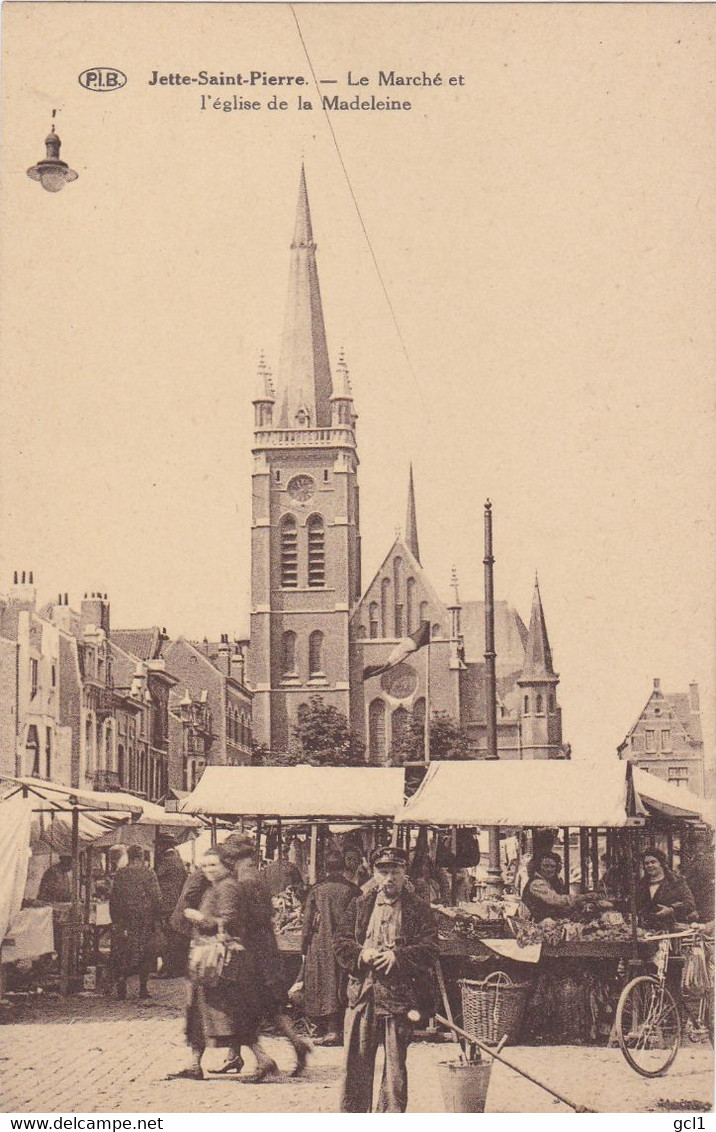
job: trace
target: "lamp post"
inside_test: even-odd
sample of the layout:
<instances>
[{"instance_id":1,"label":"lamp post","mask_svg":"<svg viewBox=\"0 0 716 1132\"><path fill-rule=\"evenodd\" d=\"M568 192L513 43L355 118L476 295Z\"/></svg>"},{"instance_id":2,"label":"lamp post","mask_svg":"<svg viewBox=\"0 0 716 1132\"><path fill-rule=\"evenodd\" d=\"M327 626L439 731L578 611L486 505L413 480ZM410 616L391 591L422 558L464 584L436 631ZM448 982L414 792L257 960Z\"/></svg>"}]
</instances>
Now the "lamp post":
<instances>
[{"instance_id":1,"label":"lamp post","mask_svg":"<svg viewBox=\"0 0 716 1132\"><path fill-rule=\"evenodd\" d=\"M492 536L492 504L487 499L484 510L484 560L485 618L485 685L486 707L486 759L495 761L499 758L497 744L496 663L494 611L494 581L493 570L494 562ZM503 888L500 860L500 846L499 829L492 826L489 830L489 861L487 873L487 885L495 893L501 893Z\"/></svg>"}]
</instances>

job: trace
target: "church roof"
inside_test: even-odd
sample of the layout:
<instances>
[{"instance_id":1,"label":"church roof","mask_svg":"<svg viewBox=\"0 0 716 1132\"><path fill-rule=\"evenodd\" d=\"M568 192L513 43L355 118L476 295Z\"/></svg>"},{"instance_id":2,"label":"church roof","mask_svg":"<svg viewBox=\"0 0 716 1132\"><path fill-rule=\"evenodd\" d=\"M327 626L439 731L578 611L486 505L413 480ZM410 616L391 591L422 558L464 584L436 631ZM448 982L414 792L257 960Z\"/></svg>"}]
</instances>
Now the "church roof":
<instances>
[{"instance_id":1,"label":"church roof","mask_svg":"<svg viewBox=\"0 0 716 1132\"><path fill-rule=\"evenodd\" d=\"M417 522L412 463L410 464L407 509L405 531L405 541L411 552L418 563L420 562Z\"/></svg>"},{"instance_id":2,"label":"church roof","mask_svg":"<svg viewBox=\"0 0 716 1132\"><path fill-rule=\"evenodd\" d=\"M523 680L530 680L555 679L551 650L547 633L546 625L537 578L535 578L531 615L527 641L525 645L525 655L522 676Z\"/></svg>"},{"instance_id":3,"label":"church roof","mask_svg":"<svg viewBox=\"0 0 716 1132\"><path fill-rule=\"evenodd\" d=\"M280 428L295 428L298 411L304 409L308 415L307 424L313 427L329 427L331 423L331 405L332 384L322 307L305 173L303 166L301 170L296 218L291 251L290 271L281 350L276 386L280 411L278 423Z\"/></svg>"},{"instance_id":4,"label":"church roof","mask_svg":"<svg viewBox=\"0 0 716 1132\"><path fill-rule=\"evenodd\" d=\"M498 675L518 672L523 668L527 638L527 631L521 618L515 609L510 606L507 601L499 600L495 602L495 637L496 667ZM461 628L464 639L465 653L465 661L469 664L483 664L485 649L485 601L464 601L461 608Z\"/></svg>"}]
</instances>

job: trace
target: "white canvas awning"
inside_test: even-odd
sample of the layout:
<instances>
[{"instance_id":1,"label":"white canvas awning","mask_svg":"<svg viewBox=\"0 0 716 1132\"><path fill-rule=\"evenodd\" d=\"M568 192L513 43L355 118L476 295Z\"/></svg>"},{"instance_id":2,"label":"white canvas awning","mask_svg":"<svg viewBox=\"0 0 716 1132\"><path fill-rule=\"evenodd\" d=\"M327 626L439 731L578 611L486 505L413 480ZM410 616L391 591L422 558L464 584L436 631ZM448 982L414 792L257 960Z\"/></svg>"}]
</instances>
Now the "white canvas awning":
<instances>
[{"instance_id":1,"label":"white canvas awning","mask_svg":"<svg viewBox=\"0 0 716 1132\"><path fill-rule=\"evenodd\" d=\"M137 820L136 824L188 829L193 828L200 828L202 824L200 820L192 817L188 814L165 810L162 806L144 799L140 799L128 794L117 792L113 792L103 795L112 803L117 803L141 807L141 814Z\"/></svg>"},{"instance_id":2,"label":"white canvas awning","mask_svg":"<svg viewBox=\"0 0 716 1132\"><path fill-rule=\"evenodd\" d=\"M627 763L614 761L594 764L580 761L480 761L440 762L431 764L419 789L396 816L397 822L440 826L463 825L516 827L579 827L617 828L629 825L631 819L657 810L666 816L687 819L701 819L701 809L692 805L693 797L650 774L634 771L634 791L630 791L629 777L632 769Z\"/></svg>"},{"instance_id":3,"label":"white canvas awning","mask_svg":"<svg viewBox=\"0 0 716 1132\"><path fill-rule=\"evenodd\" d=\"M710 825L714 825L713 805L708 799L700 797L657 776L635 767L633 773L635 791L647 810L668 818L704 821Z\"/></svg>"},{"instance_id":4,"label":"white canvas awning","mask_svg":"<svg viewBox=\"0 0 716 1132\"><path fill-rule=\"evenodd\" d=\"M6 780L9 784L3 796L8 798L18 793L28 793L33 801L32 811L42 810L64 812L70 812L74 810L97 813L108 811L117 815L118 820L140 819L142 814L142 801L131 795L114 795L92 790L75 788L28 776L27 778L11 778Z\"/></svg>"},{"instance_id":5,"label":"white canvas awning","mask_svg":"<svg viewBox=\"0 0 716 1132\"><path fill-rule=\"evenodd\" d=\"M391 818L402 807L404 795L404 772L402 768L304 767L208 767L194 791L179 804L181 812L211 816L279 817L283 819L336 818Z\"/></svg>"}]
</instances>

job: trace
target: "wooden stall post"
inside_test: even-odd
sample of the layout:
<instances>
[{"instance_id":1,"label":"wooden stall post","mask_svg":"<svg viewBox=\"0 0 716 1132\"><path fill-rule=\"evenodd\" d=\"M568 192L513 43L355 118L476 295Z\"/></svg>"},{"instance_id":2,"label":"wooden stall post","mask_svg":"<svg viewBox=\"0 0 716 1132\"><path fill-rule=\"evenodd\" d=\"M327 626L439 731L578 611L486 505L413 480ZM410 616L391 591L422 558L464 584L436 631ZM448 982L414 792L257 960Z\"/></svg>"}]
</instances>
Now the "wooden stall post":
<instances>
[{"instance_id":1,"label":"wooden stall post","mask_svg":"<svg viewBox=\"0 0 716 1132\"><path fill-rule=\"evenodd\" d=\"M598 889L599 877L599 856L598 831L595 827L590 830L591 848L591 886L595 891Z\"/></svg>"},{"instance_id":2,"label":"wooden stall post","mask_svg":"<svg viewBox=\"0 0 716 1132\"><path fill-rule=\"evenodd\" d=\"M257 868L260 867L261 859L261 845L262 823L262 819L257 817L256 824L256 832L255 855L255 863Z\"/></svg>"},{"instance_id":3,"label":"wooden stall post","mask_svg":"<svg viewBox=\"0 0 716 1132\"><path fill-rule=\"evenodd\" d=\"M210 839L211 848L215 848L217 844L217 820L215 816L211 818Z\"/></svg>"},{"instance_id":4,"label":"wooden stall post","mask_svg":"<svg viewBox=\"0 0 716 1132\"><path fill-rule=\"evenodd\" d=\"M277 819L277 853L278 861L281 862L283 855L283 839L282 822L280 816Z\"/></svg>"},{"instance_id":5,"label":"wooden stall post","mask_svg":"<svg viewBox=\"0 0 716 1132\"><path fill-rule=\"evenodd\" d=\"M582 893L586 892L588 887L588 834L585 828L580 827L579 833L580 847L580 889Z\"/></svg>"},{"instance_id":6,"label":"wooden stall post","mask_svg":"<svg viewBox=\"0 0 716 1132\"><path fill-rule=\"evenodd\" d=\"M316 822L312 822L311 827L309 865L309 885L315 885L317 882L318 868L318 826Z\"/></svg>"},{"instance_id":7,"label":"wooden stall post","mask_svg":"<svg viewBox=\"0 0 716 1132\"><path fill-rule=\"evenodd\" d=\"M637 866L638 856L635 852L635 840L638 844L639 830L627 830L625 834L627 841L627 854L629 877L629 899L631 918L631 939L632 953L629 965L633 972L640 967L637 930Z\"/></svg>"},{"instance_id":8,"label":"wooden stall post","mask_svg":"<svg viewBox=\"0 0 716 1132\"><path fill-rule=\"evenodd\" d=\"M564 873L565 891L570 894L570 857L569 834L569 827L564 827L562 832L563 834L563 863Z\"/></svg>"}]
</instances>

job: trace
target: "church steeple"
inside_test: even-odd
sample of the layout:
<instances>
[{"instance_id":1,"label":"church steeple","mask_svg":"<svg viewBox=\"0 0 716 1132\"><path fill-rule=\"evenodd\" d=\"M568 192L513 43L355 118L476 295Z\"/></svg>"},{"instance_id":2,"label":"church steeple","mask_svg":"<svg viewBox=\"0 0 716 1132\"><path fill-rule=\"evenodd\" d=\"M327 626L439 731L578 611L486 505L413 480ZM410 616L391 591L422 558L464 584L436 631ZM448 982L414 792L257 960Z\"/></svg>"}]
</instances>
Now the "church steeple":
<instances>
[{"instance_id":1,"label":"church steeple","mask_svg":"<svg viewBox=\"0 0 716 1132\"><path fill-rule=\"evenodd\" d=\"M410 463L407 509L405 531L405 542L416 560L420 563L420 558L417 523L412 463Z\"/></svg>"},{"instance_id":2,"label":"church steeple","mask_svg":"<svg viewBox=\"0 0 716 1132\"><path fill-rule=\"evenodd\" d=\"M551 650L548 637L537 575L535 579L531 615L527 642L525 648L525 659L520 681L534 681L557 682L558 678L554 671Z\"/></svg>"},{"instance_id":3,"label":"church steeple","mask_svg":"<svg viewBox=\"0 0 716 1132\"><path fill-rule=\"evenodd\" d=\"M277 383L280 410L278 424L282 428L323 428L331 426L331 403L332 385L316 260L316 247L314 243L304 166L301 170L296 218L292 243L289 282Z\"/></svg>"}]
</instances>

